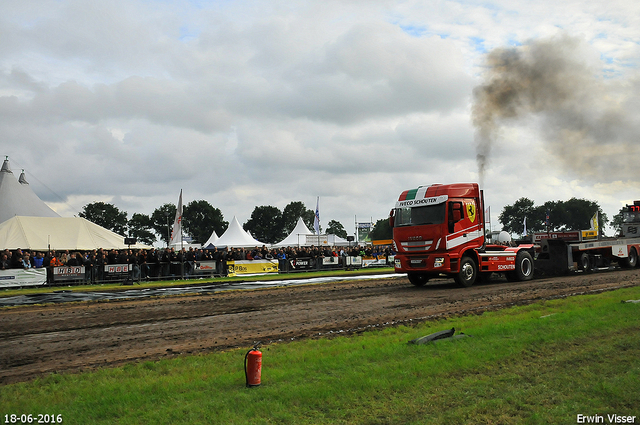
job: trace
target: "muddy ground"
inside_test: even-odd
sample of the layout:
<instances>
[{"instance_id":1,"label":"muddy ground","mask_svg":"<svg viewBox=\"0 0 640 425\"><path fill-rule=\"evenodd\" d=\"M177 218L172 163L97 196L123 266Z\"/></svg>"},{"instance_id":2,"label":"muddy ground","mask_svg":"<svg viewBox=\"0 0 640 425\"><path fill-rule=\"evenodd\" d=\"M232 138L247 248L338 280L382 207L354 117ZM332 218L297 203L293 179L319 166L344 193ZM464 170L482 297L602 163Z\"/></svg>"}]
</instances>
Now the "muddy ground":
<instances>
[{"instance_id":1,"label":"muddy ground","mask_svg":"<svg viewBox=\"0 0 640 425\"><path fill-rule=\"evenodd\" d=\"M61 304L0 309L0 384L29 380L53 372L74 372L122 364L127 362L157 359L236 347L251 347L256 340L268 344L277 341L348 334L378 327L415 323L445 316L470 314L548 299L609 290L640 284L640 269L632 269L539 279L528 282L511 283L500 278L468 288L457 288L451 280L433 281L421 288L413 287L406 278L393 275L389 278L253 290L228 291L214 294L156 298L140 300Z\"/></svg>"}]
</instances>

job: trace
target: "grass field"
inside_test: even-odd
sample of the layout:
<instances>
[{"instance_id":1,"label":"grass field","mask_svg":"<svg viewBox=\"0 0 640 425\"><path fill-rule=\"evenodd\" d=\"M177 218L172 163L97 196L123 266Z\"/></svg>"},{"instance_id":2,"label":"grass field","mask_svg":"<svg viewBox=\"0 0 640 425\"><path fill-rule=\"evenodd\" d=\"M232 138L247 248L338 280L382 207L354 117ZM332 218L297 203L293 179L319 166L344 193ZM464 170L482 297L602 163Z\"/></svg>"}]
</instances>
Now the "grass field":
<instances>
[{"instance_id":1,"label":"grass field","mask_svg":"<svg viewBox=\"0 0 640 425\"><path fill-rule=\"evenodd\" d=\"M65 424L268 424L334 424L577 424L578 415L599 416L608 424L607 414L635 416L635 424L640 422L640 304L620 302L640 299L640 286L594 295L577 296L498 311L420 324L365 332L356 335L273 344L263 348L262 386L246 389L243 366L246 349L143 363L85 373L53 375L34 381L0 387L0 419L4 422L6 415L60 415ZM422 345L407 344L408 340L453 327L471 337Z\"/></svg>"}]
</instances>

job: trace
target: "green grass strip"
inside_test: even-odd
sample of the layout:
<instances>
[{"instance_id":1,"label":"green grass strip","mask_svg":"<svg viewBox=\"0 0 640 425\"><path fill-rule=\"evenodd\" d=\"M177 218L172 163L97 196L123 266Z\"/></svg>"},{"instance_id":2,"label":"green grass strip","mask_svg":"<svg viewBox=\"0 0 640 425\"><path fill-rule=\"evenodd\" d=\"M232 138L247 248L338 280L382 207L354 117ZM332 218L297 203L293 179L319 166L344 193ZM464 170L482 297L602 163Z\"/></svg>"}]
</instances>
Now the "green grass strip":
<instances>
[{"instance_id":1,"label":"green grass strip","mask_svg":"<svg viewBox=\"0 0 640 425\"><path fill-rule=\"evenodd\" d=\"M497 311L402 327L374 330L350 336L280 343L264 347L262 386L250 389L244 387L243 359L246 349L128 365L89 373L52 375L35 381L0 387L0 420L7 414L61 414L65 423L106 424L211 424L563 424L576 423L578 415L601 415L607 424L607 414L636 416L635 423L640 422L640 304L620 302L640 298L640 286L594 295L578 296ZM410 345L409 340L452 327L472 337L424 345Z\"/></svg>"}]
</instances>

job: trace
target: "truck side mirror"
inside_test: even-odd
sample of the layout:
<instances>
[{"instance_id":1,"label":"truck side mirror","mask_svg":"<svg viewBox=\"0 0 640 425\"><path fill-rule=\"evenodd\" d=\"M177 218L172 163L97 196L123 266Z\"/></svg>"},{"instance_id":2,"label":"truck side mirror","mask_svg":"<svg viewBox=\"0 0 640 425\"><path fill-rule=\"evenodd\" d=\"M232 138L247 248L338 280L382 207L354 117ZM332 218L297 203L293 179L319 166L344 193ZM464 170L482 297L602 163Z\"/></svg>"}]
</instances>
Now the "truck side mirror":
<instances>
[{"instance_id":1,"label":"truck side mirror","mask_svg":"<svg viewBox=\"0 0 640 425\"><path fill-rule=\"evenodd\" d=\"M389 225L392 229L394 227L395 219L395 211L393 208L390 212L389 217Z\"/></svg>"}]
</instances>

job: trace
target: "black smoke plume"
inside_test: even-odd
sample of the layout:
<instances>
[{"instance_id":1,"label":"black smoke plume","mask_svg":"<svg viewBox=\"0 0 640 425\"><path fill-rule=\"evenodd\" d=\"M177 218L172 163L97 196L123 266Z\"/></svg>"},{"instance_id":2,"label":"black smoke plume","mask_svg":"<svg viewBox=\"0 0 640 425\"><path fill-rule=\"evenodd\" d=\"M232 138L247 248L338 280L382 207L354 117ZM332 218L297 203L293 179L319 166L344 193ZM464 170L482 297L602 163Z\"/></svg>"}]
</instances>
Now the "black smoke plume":
<instances>
[{"instance_id":1,"label":"black smoke plume","mask_svg":"<svg viewBox=\"0 0 640 425\"><path fill-rule=\"evenodd\" d=\"M495 49L487 54L484 83L474 89L473 122L476 129L476 151L480 184L484 183L485 174L502 125L528 125L566 169L580 177L606 182L621 180L638 179L631 173L638 158L640 137L638 119L638 79L615 75L607 76L607 67L582 40L565 35L549 39L534 41L520 47Z\"/></svg>"}]
</instances>

